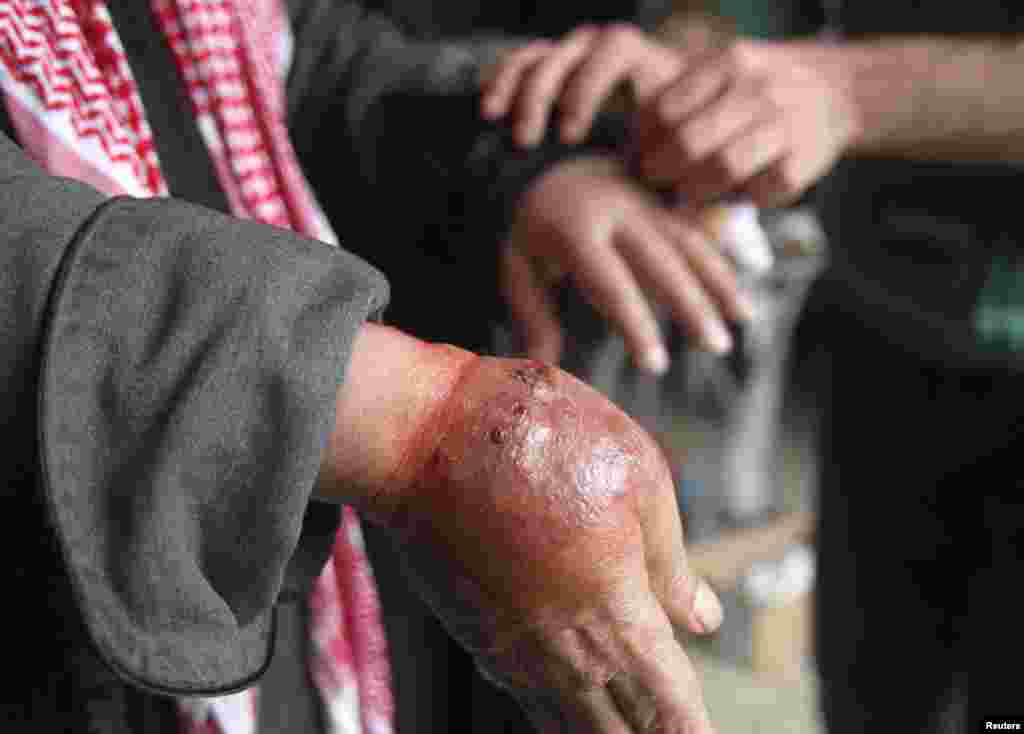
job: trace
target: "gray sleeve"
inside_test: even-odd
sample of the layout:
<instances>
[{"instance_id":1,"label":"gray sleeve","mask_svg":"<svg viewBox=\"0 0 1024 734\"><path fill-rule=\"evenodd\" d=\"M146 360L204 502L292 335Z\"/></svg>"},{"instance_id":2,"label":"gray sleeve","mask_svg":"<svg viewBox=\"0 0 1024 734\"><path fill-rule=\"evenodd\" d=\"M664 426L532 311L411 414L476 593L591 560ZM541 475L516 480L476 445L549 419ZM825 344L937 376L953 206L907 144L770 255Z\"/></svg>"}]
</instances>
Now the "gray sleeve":
<instances>
[{"instance_id":1,"label":"gray sleeve","mask_svg":"<svg viewBox=\"0 0 1024 734\"><path fill-rule=\"evenodd\" d=\"M166 693L214 693L246 686L266 668L273 635L273 607L295 555L326 435L333 422L336 390L344 375L356 329L385 306L388 287L380 274L350 254L281 230L238 220L174 200L106 199L84 186L45 175L0 136L0 214L3 218L2 334L5 338L3 408L32 434L39 486L78 605L95 645L108 664L133 683ZM34 392L34 415L18 414ZM329 538L330 521L318 533Z\"/></svg>"}]
</instances>

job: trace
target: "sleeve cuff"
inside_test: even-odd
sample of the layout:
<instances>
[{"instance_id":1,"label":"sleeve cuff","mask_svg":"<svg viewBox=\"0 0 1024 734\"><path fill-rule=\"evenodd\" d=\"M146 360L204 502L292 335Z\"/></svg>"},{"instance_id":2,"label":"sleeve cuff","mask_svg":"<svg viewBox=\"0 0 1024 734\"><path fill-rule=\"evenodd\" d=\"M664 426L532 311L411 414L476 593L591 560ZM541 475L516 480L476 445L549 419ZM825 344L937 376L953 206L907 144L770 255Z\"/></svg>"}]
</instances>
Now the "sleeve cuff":
<instances>
[{"instance_id":1,"label":"sleeve cuff","mask_svg":"<svg viewBox=\"0 0 1024 734\"><path fill-rule=\"evenodd\" d=\"M235 220L181 202L117 199L103 206L70 249L55 288L44 347L39 402L42 490L80 610L99 654L114 670L136 685L167 694L221 694L247 686L267 667L273 638L273 609L287 577L308 575L320 549L297 550L326 435L333 422L337 383L343 379L355 333L364 320L379 313L387 301L387 284L378 272L351 255L278 229Z\"/></svg>"}]
</instances>

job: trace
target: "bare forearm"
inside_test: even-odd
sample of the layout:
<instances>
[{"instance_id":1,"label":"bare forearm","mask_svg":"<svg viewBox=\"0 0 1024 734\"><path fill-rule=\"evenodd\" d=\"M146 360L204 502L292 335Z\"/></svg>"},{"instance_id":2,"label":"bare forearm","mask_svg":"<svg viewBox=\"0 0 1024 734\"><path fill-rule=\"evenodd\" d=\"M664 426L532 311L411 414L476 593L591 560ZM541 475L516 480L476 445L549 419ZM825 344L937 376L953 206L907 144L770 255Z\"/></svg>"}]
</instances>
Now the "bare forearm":
<instances>
[{"instance_id":1,"label":"bare forearm","mask_svg":"<svg viewBox=\"0 0 1024 734\"><path fill-rule=\"evenodd\" d=\"M323 500L351 504L380 521L392 509L397 497L417 475L439 437L444 405L457 384L462 370L477 356L452 346L429 344L389 327L366 323L357 334L350 363L338 392L335 426L325 448L317 494Z\"/></svg>"},{"instance_id":2,"label":"bare forearm","mask_svg":"<svg viewBox=\"0 0 1024 734\"><path fill-rule=\"evenodd\" d=\"M855 134L848 151L860 155L885 155L925 160L1024 162L1024 95L1020 91L1020 77L1024 62L1024 40L1017 38L976 38L970 39L924 37L837 44L797 43L811 62L842 86L855 111Z\"/></svg>"}]
</instances>

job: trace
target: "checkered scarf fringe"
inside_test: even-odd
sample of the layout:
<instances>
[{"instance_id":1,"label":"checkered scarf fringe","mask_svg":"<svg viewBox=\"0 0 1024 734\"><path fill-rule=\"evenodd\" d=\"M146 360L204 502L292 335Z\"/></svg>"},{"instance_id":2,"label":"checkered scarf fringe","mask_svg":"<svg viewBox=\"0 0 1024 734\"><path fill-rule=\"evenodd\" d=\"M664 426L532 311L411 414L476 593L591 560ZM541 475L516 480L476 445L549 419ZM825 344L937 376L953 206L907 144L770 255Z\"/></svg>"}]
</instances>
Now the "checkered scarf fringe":
<instances>
[{"instance_id":1,"label":"checkered scarf fringe","mask_svg":"<svg viewBox=\"0 0 1024 734\"><path fill-rule=\"evenodd\" d=\"M144 109L122 45L104 0L0 0L0 89L20 143L50 173L84 180L109 195L165 196L168 192ZM287 19L278 0L151 0L151 9L173 53L200 131L233 214L289 229L332 243L336 241L300 170L285 127L283 84L291 48ZM332 555L310 594L311 676L320 695L330 734L391 734L393 711L386 647L375 587L356 515L346 507ZM258 729L258 689L252 688L229 697L183 699L180 706L182 729L186 734L255 734Z\"/></svg>"}]
</instances>

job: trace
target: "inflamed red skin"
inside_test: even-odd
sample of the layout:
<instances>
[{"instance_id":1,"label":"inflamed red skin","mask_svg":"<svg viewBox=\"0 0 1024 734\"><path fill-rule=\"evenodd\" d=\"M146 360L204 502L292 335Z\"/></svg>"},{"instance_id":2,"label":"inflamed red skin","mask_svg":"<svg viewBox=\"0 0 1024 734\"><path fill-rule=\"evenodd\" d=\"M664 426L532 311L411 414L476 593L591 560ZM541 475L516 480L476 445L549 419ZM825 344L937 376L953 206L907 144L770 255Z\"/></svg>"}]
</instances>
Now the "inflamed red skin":
<instances>
[{"instance_id":1,"label":"inflamed red skin","mask_svg":"<svg viewBox=\"0 0 1024 734\"><path fill-rule=\"evenodd\" d=\"M717 626L722 612L709 589L688 571L671 475L659 447L643 430L596 391L558 369L536 361L483 358L455 349L372 337L353 357L349 402L339 404L339 430L332 442L337 493L345 489L367 516L395 531L414 579L447 628L472 654L483 671L518 697L540 731L564 734L712 734L695 675L674 633L673 625L698 633ZM394 364L409 363L403 383L429 398L414 405L392 398L398 376ZM379 442L376 448L357 445L367 436ZM361 480L367 490L351 496Z\"/></svg>"},{"instance_id":2,"label":"inflamed red skin","mask_svg":"<svg viewBox=\"0 0 1024 734\"><path fill-rule=\"evenodd\" d=\"M464 367L444 408L433 415L420 434L437 440L393 522L412 550L411 565L448 628L476 657L487 673L522 698L541 697L548 687L571 692L586 692L605 687L616 674L629 668L637 646L657 647L659 631L642 601L651 597L642 523L652 509L676 518L671 476L660 450L643 430L592 388L554 367L535 361L476 359ZM661 534L679 536L678 527L663 521ZM703 625L690 617L685 624L693 631L704 632ZM677 540L668 547L683 552ZM692 597L692 585L680 593Z\"/></svg>"},{"instance_id":3,"label":"inflamed red skin","mask_svg":"<svg viewBox=\"0 0 1024 734\"><path fill-rule=\"evenodd\" d=\"M624 546L641 541L635 524L636 506L647 479L668 477L662 458L639 429L607 401L594 402L595 393L579 381L543 363L480 359L468 369L445 409L424 432L439 438L404 509L408 516L406 531L414 541L422 537L440 545L453 563L465 564L488 597L507 595L510 608L532 609L538 599L549 603L568 587L578 596L588 585L588 577L622 555ZM582 555L590 559L585 568L575 561ZM566 574L571 574L577 583L568 584Z\"/></svg>"}]
</instances>

